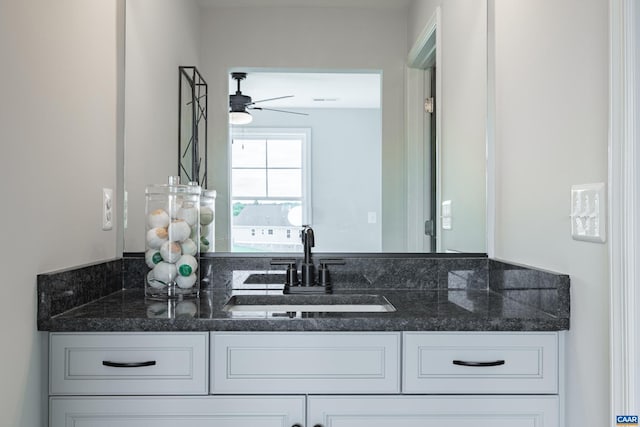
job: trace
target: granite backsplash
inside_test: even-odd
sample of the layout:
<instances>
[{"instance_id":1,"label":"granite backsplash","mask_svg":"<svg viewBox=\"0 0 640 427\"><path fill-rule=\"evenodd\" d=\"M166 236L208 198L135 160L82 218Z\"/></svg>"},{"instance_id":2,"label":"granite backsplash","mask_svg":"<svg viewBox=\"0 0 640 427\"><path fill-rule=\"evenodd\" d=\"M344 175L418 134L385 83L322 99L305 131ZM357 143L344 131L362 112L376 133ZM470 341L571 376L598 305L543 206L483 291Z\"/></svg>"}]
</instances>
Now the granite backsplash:
<instances>
[{"instance_id":1,"label":"granite backsplash","mask_svg":"<svg viewBox=\"0 0 640 427\"><path fill-rule=\"evenodd\" d=\"M569 313L569 276L490 259L483 255L471 254L386 254L314 254L316 263L325 258L340 258L345 260L345 265L330 265L333 289L337 291L354 289L439 290L494 290L515 301L525 304L539 305L540 301L530 301L532 293L525 290L538 289L542 292L535 292L536 298L543 298L545 306L556 307L568 317ZM144 288L144 280L147 270L143 253L126 253L122 258L64 270L38 275L39 323L56 315L124 289ZM272 257L260 255L243 255L215 254L201 257L201 290L207 292L221 289L261 287L273 285L274 289L283 286L285 266L271 266Z\"/></svg>"}]
</instances>

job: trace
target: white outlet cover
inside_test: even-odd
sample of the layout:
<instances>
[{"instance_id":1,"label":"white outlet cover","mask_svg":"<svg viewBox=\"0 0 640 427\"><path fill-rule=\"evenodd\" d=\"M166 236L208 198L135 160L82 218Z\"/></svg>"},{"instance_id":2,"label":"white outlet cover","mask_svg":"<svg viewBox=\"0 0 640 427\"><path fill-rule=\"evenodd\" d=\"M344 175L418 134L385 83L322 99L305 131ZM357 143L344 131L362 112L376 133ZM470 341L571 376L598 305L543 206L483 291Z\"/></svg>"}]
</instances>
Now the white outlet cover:
<instances>
[{"instance_id":1,"label":"white outlet cover","mask_svg":"<svg viewBox=\"0 0 640 427\"><path fill-rule=\"evenodd\" d=\"M606 239L606 206L605 183L595 183L593 184L572 185L571 190L571 233L574 240L579 240L600 243L604 243Z\"/></svg>"}]
</instances>

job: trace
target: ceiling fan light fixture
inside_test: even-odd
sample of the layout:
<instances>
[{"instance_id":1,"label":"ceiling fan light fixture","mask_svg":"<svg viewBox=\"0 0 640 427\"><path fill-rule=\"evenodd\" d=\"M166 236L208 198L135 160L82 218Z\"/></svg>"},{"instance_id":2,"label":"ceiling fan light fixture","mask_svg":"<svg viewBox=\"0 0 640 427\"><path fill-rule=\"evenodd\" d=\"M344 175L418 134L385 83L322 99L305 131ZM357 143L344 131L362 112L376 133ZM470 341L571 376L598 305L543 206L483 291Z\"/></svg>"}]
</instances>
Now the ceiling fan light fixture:
<instances>
[{"instance_id":1,"label":"ceiling fan light fixture","mask_svg":"<svg viewBox=\"0 0 640 427\"><path fill-rule=\"evenodd\" d=\"M243 125L251 123L253 119L252 115L246 111L231 111L229 114L229 123L235 125Z\"/></svg>"}]
</instances>

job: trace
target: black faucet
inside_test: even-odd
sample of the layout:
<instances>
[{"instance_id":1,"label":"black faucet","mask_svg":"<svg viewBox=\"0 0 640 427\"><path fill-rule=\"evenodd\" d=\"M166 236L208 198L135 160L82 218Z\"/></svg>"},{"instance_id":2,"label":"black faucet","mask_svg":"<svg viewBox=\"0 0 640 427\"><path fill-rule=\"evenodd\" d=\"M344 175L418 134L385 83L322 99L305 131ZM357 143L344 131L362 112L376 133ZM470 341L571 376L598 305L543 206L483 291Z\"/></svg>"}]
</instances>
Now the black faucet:
<instances>
[{"instance_id":1,"label":"black faucet","mask_svg":"<svg viewBox=\"0 0 640 427\"><path fill-rule=\"evenodd\" d=\"M301 232L301 238L304 250L304 258L301 266L302 286L314 286L316 283L314 277L314 272L315 268L312 259L311 248L315 246L314 239L314 233L312 228L308 225L303 225Z\"/></svg>"},{"instance_id":2,"label":"black faucet","mask_svg":"<svg viewBox=\"0 0 640 427\"><path fill-rule=\"evenodd\" d=\"M287 265L285 284L283 291L284 294L302 294L325 293L332 293L332 287L328 267L330 265L345 264L344 260L340 259L321 259L318 274L318 280L315 279L315 267L312 258L311 248L315 245L313 229L308 225L304 225L300 233L300 235L304 250L304 256L301 265L301 281L298 281L297 267L295 259L271 259L271 265Z\"/></svg>"}]
</instances>

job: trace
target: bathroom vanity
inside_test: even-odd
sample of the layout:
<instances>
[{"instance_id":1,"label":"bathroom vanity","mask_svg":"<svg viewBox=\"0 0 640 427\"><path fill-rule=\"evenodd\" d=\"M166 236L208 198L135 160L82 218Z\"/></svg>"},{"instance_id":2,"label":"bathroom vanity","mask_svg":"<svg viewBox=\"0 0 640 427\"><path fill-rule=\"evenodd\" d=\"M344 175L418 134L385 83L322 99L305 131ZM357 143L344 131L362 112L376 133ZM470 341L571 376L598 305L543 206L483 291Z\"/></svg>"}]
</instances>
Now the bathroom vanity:
<instances>
[{"instance_id":1,"label":"bathroom vanity","mask_svg":"<svg viewBox=\"0 0 640 427\"><path fill-rule=\"evenodd\" d=\"M230 311L224 307L231 297L241 295L266 295L282 293L282 270L273 270L264 258L211 258L211 280L198 300L169 303L146 301L142 289L129 286L137 275L138 261L129 259L39 276L40 314L39 329L49 331L49 418L51 427L158 426L307 426L311 427L412 426L563 426L563 331L569 328L569 277L482 258L427 257L366 257L346 259L345 266L335 267L335 295L382 295L396 310L383 312L272 312ZM124 288L112 292L105 288L102 296L81 293L93 276L105 277L105 271L121 272Z\"/></svg>"}]
</instances>

